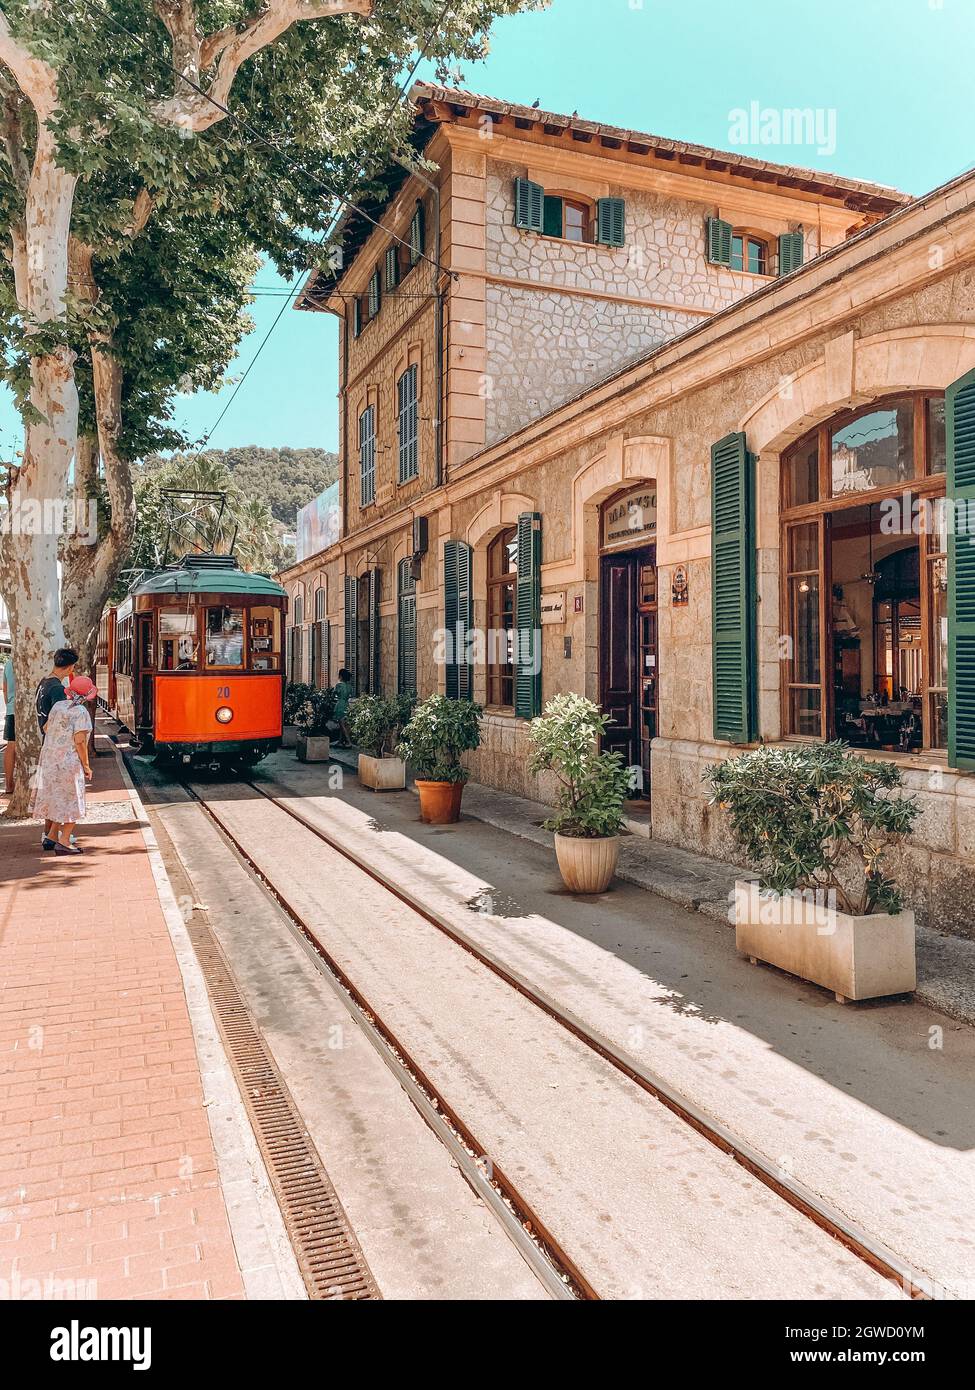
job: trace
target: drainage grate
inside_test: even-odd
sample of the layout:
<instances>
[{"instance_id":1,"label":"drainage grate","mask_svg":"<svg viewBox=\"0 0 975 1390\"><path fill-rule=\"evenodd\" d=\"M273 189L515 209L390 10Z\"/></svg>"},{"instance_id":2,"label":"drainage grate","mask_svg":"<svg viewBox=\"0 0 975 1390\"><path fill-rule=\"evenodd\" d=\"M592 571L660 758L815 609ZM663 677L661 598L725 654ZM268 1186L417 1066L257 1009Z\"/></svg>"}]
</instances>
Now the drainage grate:
<instances>
[{"instance_id":1,"label":"drainage grate","mask_svg":"<svg viewBox=\"0 0 975 1390\"><path fill-rule=\"evenodd\" d=\"M305 1128L288 1089L244 1003L222 951L208 925L194 919L188 930L203 972L216 1016L310 1297L323 1300L379 1300L381 1296L338 1197Z\"/></svg>"}]
</instances>

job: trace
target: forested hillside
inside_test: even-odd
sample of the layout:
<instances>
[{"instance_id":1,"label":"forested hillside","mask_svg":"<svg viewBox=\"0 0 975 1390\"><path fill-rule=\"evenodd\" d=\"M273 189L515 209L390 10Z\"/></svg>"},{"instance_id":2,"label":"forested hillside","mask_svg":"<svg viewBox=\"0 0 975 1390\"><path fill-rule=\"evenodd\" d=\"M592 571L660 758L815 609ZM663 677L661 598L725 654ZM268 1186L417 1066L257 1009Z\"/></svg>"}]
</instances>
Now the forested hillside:
<instances>
[{"instance_id":1,"label":"forested hillside","mask_svg":"<svg viewBox=\"0 0 975 1390\"><path fill-rule=\"evenodd\" d=\"M297 509L313 499L337 478L337 454L318 448L268 448L257 446L245 446L226 450L208 449L199 457L209 459L228 468L237 489L247 498L257 498L267 503L275 520L290 531L295 528ZM144 475L152 476L165 466L178 465L190 456L175 454L167 457L153 456L145 460Z\"/></svg>"}]
</instances>

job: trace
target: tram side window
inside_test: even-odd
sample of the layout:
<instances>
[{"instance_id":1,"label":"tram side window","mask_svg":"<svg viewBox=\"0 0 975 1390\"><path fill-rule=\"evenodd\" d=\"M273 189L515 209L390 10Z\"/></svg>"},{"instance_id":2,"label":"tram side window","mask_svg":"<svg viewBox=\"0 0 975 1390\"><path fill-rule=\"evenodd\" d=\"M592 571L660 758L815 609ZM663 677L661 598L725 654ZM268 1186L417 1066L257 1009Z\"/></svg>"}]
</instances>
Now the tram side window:
<instances>
[{"instance_id":1,"label":"tram side window","mask_svg":"<svg viewBox=\"0 0 975 1390\"><path fill-rule=\"evenodd\" d=\"M127 619L118 624L116 639L116 670L118 674L126 675L131 674L132 666L132 619Z\"/></svg>"},{"instance_id":2,"label":"tram side window","mask_svg":"<svg viewBox=\"0 0 975 1390\"><path fill-rule=\"evenodd\" d=\"M244 609L240 608L224 607L207 608L206 631L206 662L208 667L231 668L243 668Z\"/></svg>"},{"instance_id":3,"label":"tram side window","mask_svg":"<svg viewBox=\"0 0 975 1390\"><path fill-rule=\"evenodd\" d=\"M280 670L280 610L269 606L258 606L250 609L250 639L249 643L250 657L250 666L253 671L271 672Z\"/></svg>"},{"instance_id":4,"label":"tram side window","mask_svg":"<svg viewBox=\"0 0 975 1390\"><path fill-rule=\"evenodd\" d=\"M159 625L160 671L181 671L197 669L198 647L195 614L163 610L159 614Z\"/></svg>"}]
</instances>

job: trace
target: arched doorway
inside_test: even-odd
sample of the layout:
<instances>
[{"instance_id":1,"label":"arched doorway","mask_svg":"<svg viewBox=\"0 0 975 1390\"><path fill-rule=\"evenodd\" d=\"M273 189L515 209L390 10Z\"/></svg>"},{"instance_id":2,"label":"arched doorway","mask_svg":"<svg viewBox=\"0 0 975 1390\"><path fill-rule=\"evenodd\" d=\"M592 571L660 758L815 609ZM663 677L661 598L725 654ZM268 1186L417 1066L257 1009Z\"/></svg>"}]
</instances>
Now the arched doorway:
<instances>
[{"instance_id":1,"label":"arched doorway","mask_svg":"<svg viewBox=\"0 0 975 1390\"><path fill-rule=\"evenodd\" d=\"M658 638L656 548L657 497L655 485L643 483L609 498L600 509L599 640L600 662L600 704L612 722L603 740L606 751L618 751L633 772L633 799L650 801L650 748L658 727Z\"/></svg>"}]
</instances>

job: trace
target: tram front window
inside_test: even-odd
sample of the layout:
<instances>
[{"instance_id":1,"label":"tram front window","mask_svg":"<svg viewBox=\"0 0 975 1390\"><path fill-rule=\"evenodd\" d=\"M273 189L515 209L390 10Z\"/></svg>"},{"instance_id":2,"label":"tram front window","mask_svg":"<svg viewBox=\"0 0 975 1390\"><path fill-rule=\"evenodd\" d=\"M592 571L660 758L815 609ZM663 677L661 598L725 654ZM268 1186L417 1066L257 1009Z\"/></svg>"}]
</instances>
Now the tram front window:
<instances>
[{"instance_id":1,"label":"tram front window","mask_svg":"<svg viewBox=\"0 0 975 1390\"><path fill-rule=\"evenodd\" d=\"M243 608L216 607L207 609L206 636L206 666L227 669L243 669L243 626L244 612Z\"/></svg>"},{"instance_id":2,"label":"tram front window","mask_svg":"<svg viewBox=\"0 0 975 1390\"><path fill-rule=\"evenodd\" d=\"M159 671L178 671L195 670L197 666L198 646L195 614L163 610L159 611Z\"/></svg>"}]
</instances>

